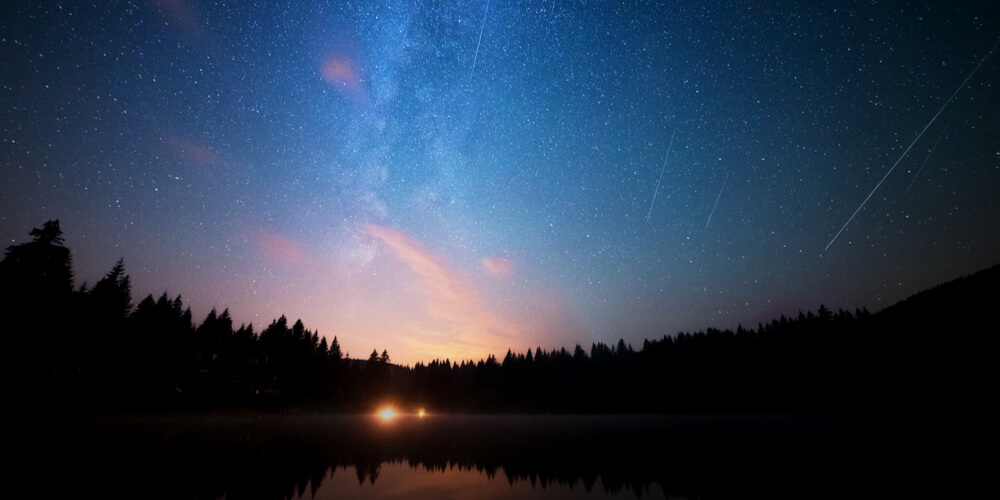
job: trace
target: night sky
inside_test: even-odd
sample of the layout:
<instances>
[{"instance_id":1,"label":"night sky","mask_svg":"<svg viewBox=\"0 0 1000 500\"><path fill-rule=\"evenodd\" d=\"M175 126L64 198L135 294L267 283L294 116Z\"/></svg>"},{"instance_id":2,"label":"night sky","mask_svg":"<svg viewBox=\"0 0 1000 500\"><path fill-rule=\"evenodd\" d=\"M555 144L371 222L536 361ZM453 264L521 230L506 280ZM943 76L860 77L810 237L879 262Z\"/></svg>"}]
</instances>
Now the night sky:
<instances>
[{"instance_id":1,"label":"night sky","mask_svg":"<svg viewBox=\"0 0 1000 500\"><path fill-rule=\"evenodd\" d=\"M523 350L625 341L640 349L643 340L683 331L745 326L819 307L877 310L934 285L1000 262L1000 53L1000 2L972 0L922 2L676 1L659 2L463 1L260 2L191 0L65 2L12 0L0 5L0 243L19 244L48 219L60 219L73 259L77 285L96 282L123 257L136 303L148 294L181 294L199 324L213 306L260 330L282 313L340 344L354 358L387 348L394 362L470 359ZM846 229L837 234L874 189Z\"/></svg>"}]
</instances>

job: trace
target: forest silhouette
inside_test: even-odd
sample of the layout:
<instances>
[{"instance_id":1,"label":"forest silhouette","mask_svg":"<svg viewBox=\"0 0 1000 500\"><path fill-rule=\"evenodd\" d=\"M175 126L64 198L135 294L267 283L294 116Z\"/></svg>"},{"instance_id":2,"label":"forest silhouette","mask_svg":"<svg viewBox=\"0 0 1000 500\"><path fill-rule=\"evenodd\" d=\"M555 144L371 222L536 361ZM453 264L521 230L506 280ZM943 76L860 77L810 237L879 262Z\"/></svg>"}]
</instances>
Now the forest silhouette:
<instances>
[{"instance_id":1,"label":"forest silhouette","mask_svg":"<svg viewBox=\"0 0 1000 500\"><path fill-rule=\"evenodd\" d=\"M387 400L404 407L426 407L438 412L611 413L946 412L983 409L992 384L988 383L1000 265L928 290L879 312L819 309L745 328L683 332L644 341L643 345L593 343L589 348L508 350L502 359L492 355L483 360L435 360L410 367L392 364L388 351L375 349L365 360L345 358L336 335L331 340L282 315L258 332L252 324L235 327L228 310L213 310L198 324L179 295L147 296L133 306L131 281L121 260L94 285L74 287L71 255L56 219L29 233L33 241L8 247L0 267L0 293L10 352L8 357L14 402L40 412L58 409L71 412L207 410L225 408L283 410L306 407L331 411L367 411Z\"/></svg>"}]
</instances>

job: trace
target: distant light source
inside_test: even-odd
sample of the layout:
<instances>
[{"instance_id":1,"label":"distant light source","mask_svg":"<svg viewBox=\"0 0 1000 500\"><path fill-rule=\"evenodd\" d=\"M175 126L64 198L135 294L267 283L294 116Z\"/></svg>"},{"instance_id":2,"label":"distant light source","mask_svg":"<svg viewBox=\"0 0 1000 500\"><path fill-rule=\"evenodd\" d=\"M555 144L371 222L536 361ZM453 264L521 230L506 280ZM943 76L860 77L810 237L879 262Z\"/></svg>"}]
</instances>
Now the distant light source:
<instances>
[{"instance_id":1,"label":"distant light source","mask_svg":"<svg viewBox=\"0 0 1000 500\"><path fill-rule=\"evenodd\" d=\"M398 413L391 407L387 407L379 412L378 416L384 420L391 420L397 417Z\"/></svg>"},{"instance_id":2,"label":"distant light source","mask_svg":"<svg viewBox=\"0 0 1000 500\"><path fill-rule=\"evenodd\" d=\"M423 418L426 414L424 409L422 408L418 410L417 415L421 418Z\"/></svg>"}]
</instances>

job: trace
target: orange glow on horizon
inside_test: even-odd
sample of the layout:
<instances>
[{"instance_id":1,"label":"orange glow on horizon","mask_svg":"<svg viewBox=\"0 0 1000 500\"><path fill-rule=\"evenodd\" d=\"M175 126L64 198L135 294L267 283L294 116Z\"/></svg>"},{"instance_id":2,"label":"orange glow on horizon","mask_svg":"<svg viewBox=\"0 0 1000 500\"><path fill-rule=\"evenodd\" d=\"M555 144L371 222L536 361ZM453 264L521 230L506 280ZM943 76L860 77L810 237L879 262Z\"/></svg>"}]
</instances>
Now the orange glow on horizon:
<instances>
[{"instance_id":1,"label":"orange glow on horizon","mask_svg":"<svg viewBox=\"0 0 1000 500\"><path fill-rule=\"evenodd\" d=\"M386 407L379 412L378 415L381 419L388 421L394 419L398 417L398 413L391 407Z\"/></svg>"},{"instance_id":2,"label":"orange glow on horizon","mask_svg":"<svg viewBox=\"0 0 1000 500\"><path fill-rule=\"evenodd\" d=\"M480 299L480 291L472 280L441 255L431 251L421 242L398 230L368 223L364 228L366 233L392 256L405 265L411 274L403 278L410 283L407 297L426 312L429 324L420 328L409 326L409 333L401 337L413 356L427 358L442 357L467 360L485 359L491 354L506 352L510 345L524 344L526 335L521 326L508 320L493 310Z\"/></svg>"}]
</instances>

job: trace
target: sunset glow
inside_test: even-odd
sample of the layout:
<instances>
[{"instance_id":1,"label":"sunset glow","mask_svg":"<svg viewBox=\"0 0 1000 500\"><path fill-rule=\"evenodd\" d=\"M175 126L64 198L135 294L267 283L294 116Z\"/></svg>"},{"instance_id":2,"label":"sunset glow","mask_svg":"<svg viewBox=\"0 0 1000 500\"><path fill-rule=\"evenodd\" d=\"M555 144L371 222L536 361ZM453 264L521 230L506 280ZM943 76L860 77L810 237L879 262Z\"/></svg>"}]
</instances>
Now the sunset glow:
<instances>
[{"instance_id":1,"label":"sunset glow","mask_svg":"<svg viewBox=\"0 0 1000 500\"><path fill-rule=\"evenodd\" d=\"M137 2L59 2L5 2L0 60L4 101L0 107L0 239L6 245L26 243L30 231L50 219L61 221L66 247L73 250L74 289L98 282L120 257L130 277L133 307L148 295L178 297L197 327L214 307L258 333L282 315L340 346L345 357L364 360L375 348L400 366L439 361L476 362L507 353L625 342L634 346L683 331L756 325L818 307L879 310L935 284L991 266L1000 256L1000 141L998 2L966 1L899 10L877 2L854 2L849 9L808 2L756 2L724 7L715 2L329 2L211 2L195 0L149 0Z\"/></svg>"},{"instance_id":2,"label":"sunset glow","mask_svg":"<svg viewBox=\"0 0 1000 500\"><path fill-rule=\"evenodd\" d=\"M967 452L989 436L994 310L1000 291L1000 0L908 1L422 1L0 0L0 312L7 355L3 397L9 413L26 417L9 446L14 478L50 498L114 496L355 498L397 500L732 497L963 496L991 489L988 456Z\"/></svg>"}]
</instances>

